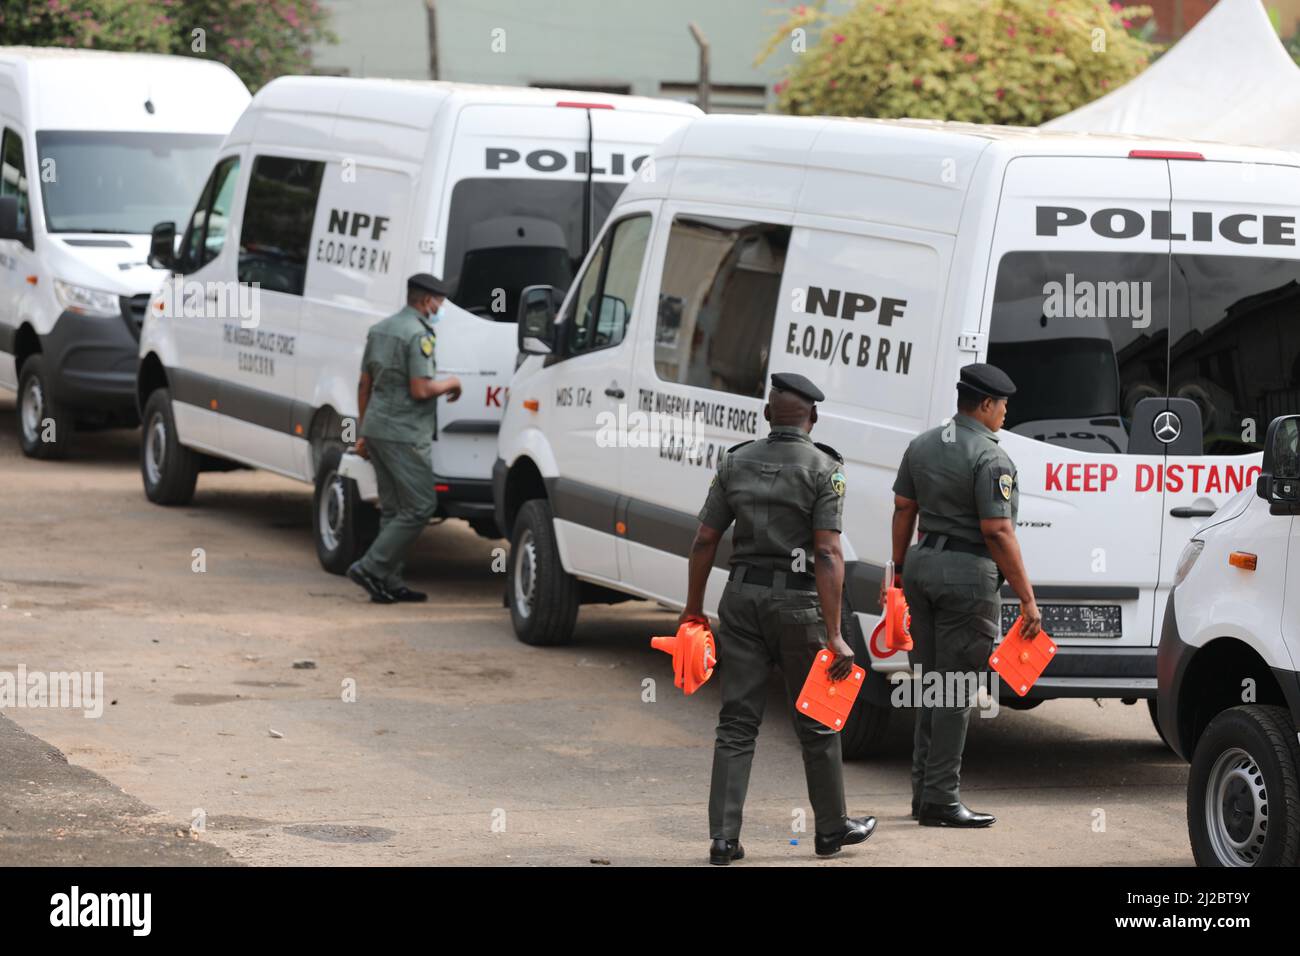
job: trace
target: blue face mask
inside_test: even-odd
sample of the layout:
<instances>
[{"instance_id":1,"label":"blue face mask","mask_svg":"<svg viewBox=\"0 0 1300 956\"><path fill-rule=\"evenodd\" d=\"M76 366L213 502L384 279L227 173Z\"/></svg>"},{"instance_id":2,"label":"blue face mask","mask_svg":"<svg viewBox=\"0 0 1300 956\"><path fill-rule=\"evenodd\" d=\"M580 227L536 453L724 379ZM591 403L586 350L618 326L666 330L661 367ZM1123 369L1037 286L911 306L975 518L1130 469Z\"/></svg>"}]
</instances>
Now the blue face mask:
<instances>
[{"instance_id":1,"label":"blue face mask","mask_svg":"<svg viewBox=\"0 0 1300 956\"><path fill-rule=\"evenodd\" d=\"M438 309L431 313L428 317L430 322L435 324L445 315L445 299L444 302L439 305Z\"/></svg>"}]
</instances>

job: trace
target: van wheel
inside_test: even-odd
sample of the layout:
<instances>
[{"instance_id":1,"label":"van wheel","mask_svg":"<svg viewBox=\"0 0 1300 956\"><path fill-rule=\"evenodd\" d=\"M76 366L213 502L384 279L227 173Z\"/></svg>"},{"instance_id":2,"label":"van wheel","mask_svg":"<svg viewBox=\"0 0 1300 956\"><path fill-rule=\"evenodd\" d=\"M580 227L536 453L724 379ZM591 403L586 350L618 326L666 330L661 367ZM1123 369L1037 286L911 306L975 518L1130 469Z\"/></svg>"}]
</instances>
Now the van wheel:
<instances>
[{"instance_id":1,"label":"van wheel","mask_svg":"<svg viewBox=\"0 0 1300 956\"><path fill-rule=\"evenodd\" d=\"M141 443L141 473L146 496L150 501L162 505L186 505L192 500L199 470L199 456L178 441L169 390L161 387L151 393L145 405Z\"/></svg>"},{"instance_id":2,"label":"van wheel","mask_svg":"<svg viewBox=\"0 0 1300 956\"><path fill-rule=\"evenodd\" d=\"M859 760L876 756L881 753L891 714L890 706L871 703L871 682L885 683L885 676L870 668L870 653L857 616L851 611L846 597L842 602L841 617L842 636L854 653L855 661L867 671L865 679L868 685L861 690L841 732L842 755L844 759Z\"/></svg>"},{"instance_id":3,"label":"van wheel","mask_svg":"<svg viewBox=\"0 0 1300 956\"><path fill-rule=\"evenodd\" d=\"M340 445L330 445L323 451L317 473L313 501L313 535L319 562L327 572L343 575L349 566L364 554L378 534L379 510L361 499L354 481L339 474L339 466L344 450Z\"/></svg>"},{"instance_id":4,"label":"van wheel","mask_svg":"<svg viewBox=\"0 0 1300 956\"><path fill-rule=\"evenodd\" d=\"M549 503L543 499L532 499L523 504L516 519L511 540L511 555L508 567L507 592L513 626L519 641L534 646L552 646L568 643L572 638L579 605L579 581L563 569L556 542Z\"/></svg>"},{"instance_id":5,"label":"van wheel","mask_svg":"<svg viewBox=\"0 0 1300 956\"><path fill-rule=\"evenodd\" d=\"M1201 866L1292 866L1300 861L1300 748L1288 709L1279 706L1251 705L1234 707L1218 714L1203 733L1194 751L1188 783L1187 814L1189 836L1196 863Z\"/></svg>"},{"instance_id":6,"label":"van wheel","mask_svg":"<svg viewBox=\"0 0 1300 956\"><path fill-rule=\"evenodd\" d=\"M70 446L74 424L74 418L57 403L50 388L50 381L44 358L40 353L28 357L21 367L19 379L19 434L21 451L28 457L47 460L66 458Z\"/></svg>"},{"instance_id":7,"label":"van wheel","mask_svg":"<svg viewBox=\"0 0 1300 956\"><path fill-rule=\"evenodd\" d=\"M1147 704L1151 721L1157 734L1162 742L1168 747L1169 743L1161 727L1158 717L1158 707L1156 698L1147 698Z\"/></svg>"}]
</instances>

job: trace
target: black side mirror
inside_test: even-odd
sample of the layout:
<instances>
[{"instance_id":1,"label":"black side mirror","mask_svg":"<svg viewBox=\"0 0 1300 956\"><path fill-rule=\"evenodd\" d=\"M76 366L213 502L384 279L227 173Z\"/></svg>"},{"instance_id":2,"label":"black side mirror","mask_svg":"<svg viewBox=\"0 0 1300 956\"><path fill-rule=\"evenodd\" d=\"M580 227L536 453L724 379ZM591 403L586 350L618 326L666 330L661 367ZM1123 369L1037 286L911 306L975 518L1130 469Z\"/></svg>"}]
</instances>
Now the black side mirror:
<instances>
[{"instance_id":1,"label":"black side mirror","mask_svg":"<svg viewBox=\"0 0 1300 956\"><path fill-rule=\"evenodd\" d=\"M1300 415L1278 417L1270 423L1265 439L1261 474L1257 480L1256 495L1271 503L1273 514L1294 514L1300 509Z\"/></svg>"},{"instance_id":2,"label":"black side mirror","mask_svg":"<svg viewBox=\"0 0 1300 956\"><path fill-rule=\"evenodd\" d=\"M147 261L151 267L170 270L174 268L176 264L175 246L176 242L176 227L174 222L160 222L154 226L151 235L151 242L149 255Z\"/></svg>"},{"instance_id":3,"label":"black side mirror","mask_svg":"<svg viewBox=\"0 0 1300 956\"><path fill-rule=\"evenodd\" d=\"M25 235L19 228L19 201L18 196L0 196L0 239L21 241L25 239Z\"/></svg>"},{"instance_id":4,"label":"black side mirror","mask_svg":"<svg viewBox=\"0 0 1300 956\"><path fill-rule=\"evenodd\" d=\"M517 328L518 351L525 354L549 355L555 353L558 336L556 321L560 295L553 287L546 285L527 286L520 292Z\"/></svg>"}]
</instances>

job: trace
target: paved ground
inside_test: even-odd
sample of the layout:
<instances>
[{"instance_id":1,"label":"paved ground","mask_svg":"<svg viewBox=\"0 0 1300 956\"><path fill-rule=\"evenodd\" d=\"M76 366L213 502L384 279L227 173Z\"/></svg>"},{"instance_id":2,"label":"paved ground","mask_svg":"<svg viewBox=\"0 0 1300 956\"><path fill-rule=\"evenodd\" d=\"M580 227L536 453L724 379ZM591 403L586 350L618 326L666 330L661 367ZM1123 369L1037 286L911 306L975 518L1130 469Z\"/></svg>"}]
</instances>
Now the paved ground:
<instances>
[{"instance_id":1,"label":"paved ground","mask_svg":"<svg viewBox=\"0 0 1300 956\"><path fill-rule=\"evenodd\" d=\"M71 462L38 464L19 455L11 398L0 399L0 671L100 671L108 700L98 720L69 709L8 708L0 722L0 865L46 862L585 864L695 864L708 846L705 807L717 697L715 684L687 699L672 687L668 658L648 648L648 636L673 630L673 615L640 602L583 611L573 647L535 650L515 641L501 599L503 575L493 571L493 547L457 521L427 531L411 569L412 584L432 591L431 606L372 607L351 583L320 571L310 540L310 488L252 471L202 476L193 507L165 510L146 502L140 487L135 432L83 435ZM967 754L966 799L1002 819L989 831L963 833L919 828L908 819L908 728L898 719L883 759L847 768L850 810L877 814L881 829L867 846L820 865L921 864L1191 864L1184 819L1185 767L1158 742L1144 707L1071 700L973 723ZM792 846L791 820L807 803L797 745L775 686L754 769L744 837L750 863L814 863L808 835ZM658 680L656 702L641 701L645 677ZM185 835L197 814L205 829L196 840ZM207 570L193 570L201 547Z\"/></svg>"}]
</instances>

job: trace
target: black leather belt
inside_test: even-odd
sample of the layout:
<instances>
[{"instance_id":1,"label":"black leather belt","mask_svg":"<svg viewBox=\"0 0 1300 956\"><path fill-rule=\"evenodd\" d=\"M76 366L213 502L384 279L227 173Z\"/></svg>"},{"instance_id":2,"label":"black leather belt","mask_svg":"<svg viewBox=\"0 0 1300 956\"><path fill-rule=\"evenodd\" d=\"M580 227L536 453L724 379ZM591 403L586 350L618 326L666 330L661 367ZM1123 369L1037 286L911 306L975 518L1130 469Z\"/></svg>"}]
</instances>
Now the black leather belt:
<instances>
[{"instance_id":1,"label":"black leather belt","mask_svg":"<svg viewBox=\"0 0 1300 956\"><path fill-rule=\"evenodd\" d=\"M813 575L762 568L743 564L732 566L729 576L730 581L757 585L767 587L777 586L788 590L817 591L816 580ZM777 581L779 576L784 581Z\"/></svg>"},{"instance_id":2,"label":"black leather belt","mask_svg":"<svg viewBox=\"0 0 1300 956\"><path fill-rule=\"evenodd\" d=\"M918 543L918 547L939 550L945 550L971 554L991 559L991 553L985 544L976 544L946 535L936 535L927 533L923 535Z\"/></svg>"}]
</instances>

